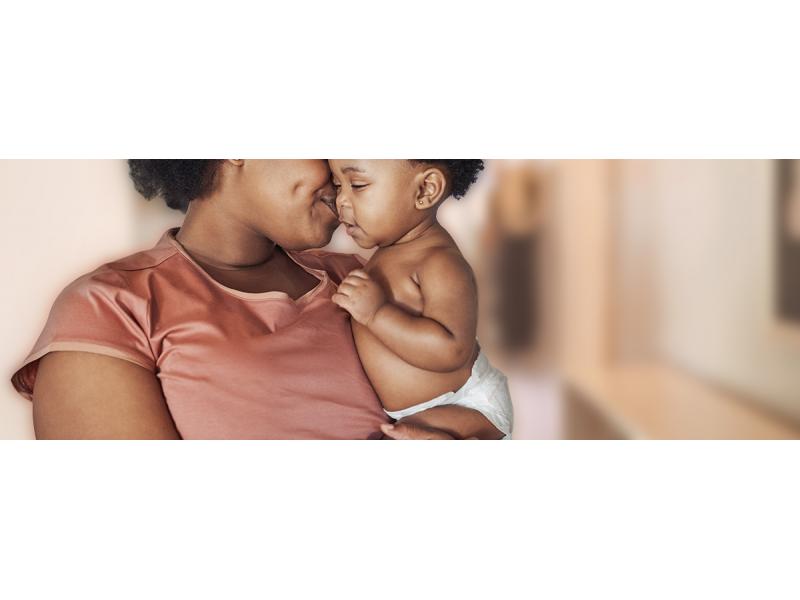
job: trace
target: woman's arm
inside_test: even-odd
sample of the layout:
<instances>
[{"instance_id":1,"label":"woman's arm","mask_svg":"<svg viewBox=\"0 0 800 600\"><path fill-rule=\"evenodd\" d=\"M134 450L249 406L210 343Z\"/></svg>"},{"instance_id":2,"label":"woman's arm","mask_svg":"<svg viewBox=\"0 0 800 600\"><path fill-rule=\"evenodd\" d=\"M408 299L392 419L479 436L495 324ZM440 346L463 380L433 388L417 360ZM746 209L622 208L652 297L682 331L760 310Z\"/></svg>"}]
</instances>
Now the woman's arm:
<instances>
[{"instance_id":1,"label":"woman's arm","mask_svg":"<svg viewBox=\"0 0 800 600\"><path fill-rule=\"evenodd\" d=\"M146 369L124 360L91 353L70 351L49 353L40 360L33 395L33 413L35 433L38 439L180 439L168 409L156 376Z\"/></svg>"},{"instance_id":2,"label":"woman's arm","mask_svg":"<svg viewBox=\"0 0 800 600\"><path fill-rule=\"evenodd\" d=\"M457 405L445 405L431 408L402 419L393 425L381 427L384 434L394 439L480 439L497 440L503 438L504 434L500 431L481 413L472 409Z\"/></svg>"}]
</instances>

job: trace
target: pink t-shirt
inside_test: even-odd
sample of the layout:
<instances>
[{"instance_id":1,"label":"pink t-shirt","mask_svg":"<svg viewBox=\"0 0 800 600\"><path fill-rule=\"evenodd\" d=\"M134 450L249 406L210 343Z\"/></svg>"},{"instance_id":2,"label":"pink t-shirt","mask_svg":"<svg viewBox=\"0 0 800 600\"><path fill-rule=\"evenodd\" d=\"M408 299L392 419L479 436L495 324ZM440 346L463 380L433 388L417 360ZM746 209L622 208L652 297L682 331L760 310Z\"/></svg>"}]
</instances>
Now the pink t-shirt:
<instances>
[{"instance_id":1,"label":"pink t-shirt","mask_svg":"<svg viewBox=\"0 0 800 600\"><path fill-rule=\"evenodd\" d=\"M277 439L363 439L375 436L387 418L363 370L355 348L348 314L329 300L344 275L361 264L352 256L316 251L287 253L294 261L319 280L319 285L295 301L282 292L248 293L228 288L212 279L180 246L172 229L166 232L156 247L103 266L73 282L58 296L39 340L12 379L13 386L28 399L32 396L39 358L52 351L69 350L93 352L127 360L156 373L178 431L184 438Z\"/></svg>"}]
</instances>

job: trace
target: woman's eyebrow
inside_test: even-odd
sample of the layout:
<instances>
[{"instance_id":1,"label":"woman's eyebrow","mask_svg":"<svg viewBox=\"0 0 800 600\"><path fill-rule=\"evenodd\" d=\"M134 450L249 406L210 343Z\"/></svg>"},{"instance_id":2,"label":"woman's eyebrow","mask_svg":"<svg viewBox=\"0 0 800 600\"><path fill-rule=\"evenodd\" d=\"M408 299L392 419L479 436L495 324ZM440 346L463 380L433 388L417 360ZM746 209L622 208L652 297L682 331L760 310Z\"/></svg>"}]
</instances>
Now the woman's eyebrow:
<instances>
[{"instance_id":1,"label":"woman's eyebrow","mask_svg":"<svg viewBox=\"0 0 800 600\"><path fill-rule=\"evenodd\" d=\"M362 173L366 173L363 170L353 166L346 166L341 170L343 174L346 173L353 172Z\"/></svg>"}]
</instances>

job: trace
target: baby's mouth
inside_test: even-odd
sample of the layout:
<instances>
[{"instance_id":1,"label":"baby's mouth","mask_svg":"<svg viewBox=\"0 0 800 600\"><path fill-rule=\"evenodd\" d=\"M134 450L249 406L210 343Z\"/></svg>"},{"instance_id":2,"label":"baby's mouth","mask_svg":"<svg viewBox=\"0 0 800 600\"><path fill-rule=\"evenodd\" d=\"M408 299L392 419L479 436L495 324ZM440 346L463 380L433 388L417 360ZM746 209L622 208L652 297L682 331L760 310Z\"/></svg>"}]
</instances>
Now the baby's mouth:
<instances>
[{"instance_id":1,"label":"baby's mouth","mask_svg":"<svg viewBox=\"0 0 800 600\"><path fill-rule=\"evenodd\" d=\"M340 223L345 226L347 234L351 234L353 231L358 229L357 225L346 220L342 218L340 218Z\"/></svg>"}]
</instances>

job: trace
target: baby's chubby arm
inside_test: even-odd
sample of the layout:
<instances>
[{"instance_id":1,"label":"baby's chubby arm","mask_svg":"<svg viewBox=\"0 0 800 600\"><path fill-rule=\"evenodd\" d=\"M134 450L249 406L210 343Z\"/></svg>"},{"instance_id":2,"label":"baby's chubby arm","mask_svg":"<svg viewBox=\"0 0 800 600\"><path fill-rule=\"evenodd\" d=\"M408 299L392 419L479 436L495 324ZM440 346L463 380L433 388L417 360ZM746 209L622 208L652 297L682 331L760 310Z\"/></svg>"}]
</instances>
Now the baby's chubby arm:
<instances>
[{"instance_id":1,"label":"baby's chubby arm","mask_svg":"<svg viewBox=\"0 0 800 600\"><path fill-rule=\"evenodd\" d=\"M388 301L382 287L361 269L351 271L332 298L333 302L348 311L355 320L366 327L391 350L408 363L419 368L437 372L450 372L462 367L473 355L477 323L477 290L470 266L455 250L439 250L427 258L417 273L423 300L423 315L415 316Z\"/></svg>"}]
</instances>

